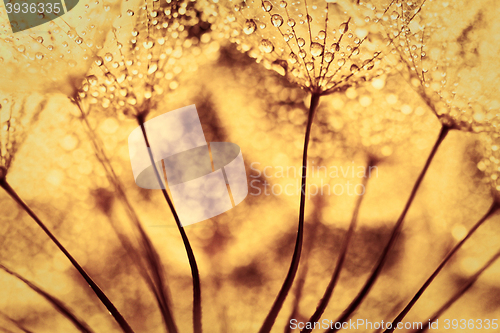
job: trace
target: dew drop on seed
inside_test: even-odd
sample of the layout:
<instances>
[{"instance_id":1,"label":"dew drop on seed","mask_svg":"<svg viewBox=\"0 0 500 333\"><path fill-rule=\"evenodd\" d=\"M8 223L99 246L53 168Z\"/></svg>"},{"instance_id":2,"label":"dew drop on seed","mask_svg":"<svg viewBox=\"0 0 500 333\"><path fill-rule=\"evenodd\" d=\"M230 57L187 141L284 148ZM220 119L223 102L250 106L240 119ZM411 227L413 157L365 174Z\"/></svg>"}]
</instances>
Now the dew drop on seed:
<instances>
[{"instance_id":1,"label":"dew drop on seed","mask_svg":"<svg viewBox=\"0 0 500 333\"><path fill-rule=\"evenodd\" d=\"M393 11L391 15L391 19L395 20L399 18L399 14L395 11Z\"/></svg>"},{"instance_id":2,"label":"dew drop on seed","mask_svg":"<svg viewBox=\"0 0 500 333\"><path fill-rule=\"evenodd\" d=\"M272 24L276 27L281 27L283 23L283 19L281 15L277 14L273 14L271 20L272 20Z\"/></svg>"},{"instance_id":3,"label":"dew drop on seed","mask_svg":"<svg viewBox=\"0 0 500 333\"><path fill-rule=\"evenodd\" d=\"M342 34L344 34L348 29L348 23L346 22L344 23L342 23L339 28L339 32Z\"/></svg>"},{"instance_id":4,"label":"dew drop on seed","mask_svg":"<svg viewBox=\"0 0 500 333\"><path fill-rule=\"evenodd\" d=\"M291 52L289 56L289 60L291 64L293 64L297 63L298 59L296 54L295 56L295 53Z\"/></svg>"},{"instance_id":5,"label":"dew drop on seed","mask_svg":"<svg viewBox=\"0 0 500 333\"><path fill-rule=\"evenodd\" d=\"M299 47L303 47L305 44L305 40L302 38L298 38L297 42Z\"/></svg>"},{"instance_id":6,"label":"dew drop on seed","mask_svg":"<svg viewBox=\"0 0 500 333\"><path fill-rule=\"evenodd\" d=\"M73 30L69 30L67 34L69 38L73 39L74 38L76 37L76 32Z\"/></svg>"},{"instance_id":7,"label":"dew drop on seed","mask_svg":"<svg viewBox=\"0 0 500 333\"><path fill-rule=\"evenodd\" d=\"M96 57L95 61L96 65L101 66L103 65L103 60L102 58L98 56L99 57Z\"/></svg>"},{"instance_id":8,"label":"dew drop on seed","mask_svg":"<svg viewBox=\"0 0 500 333\"><path fill-rule=\"evenodd\" d=\"M147 37L143 44L144 48L147 49L151 49L154 45L155 44L152 38L148 37Z\"/></svg>"},{"instance_id":9,"label":"dew drop on seed","mask_svg":"<svg viewBox=\"0 0 500 333\"><path fill-rule=\"evenodd\" d=\"M331 50L334 52L339 52L340 50L340 45L337 43L333 43L331 46Z\"/></svg>"},{"instance_id":10,"label":"dew drop on seed","mask_svg":"<svg viewBox=\"0 0 500 333\"><path fill-rule=\"evenodd\" d=\"M35 55L36 59L41 60L42 60L44 56L41 52L37 52Z\"/></svg>"},{"instance_id":11,"label":"dew drop on seed","mask_svg":"<svg viewBox=\"0 0 500 333\"><path fill-rule=\"evenodd\" d=\"M83 38L79 37L78 36L75 40L76 44L80 45L81 44L83 43Z\"/></svg>"},{"instance_id":12,"label":"dew drop on seed","mask_svg":"<svg viewBox=\"0 0 500 333\"><path fill-rule=\"evenodd\" d=\"M314 68L314 63L312 62L307 62L306 64L306 68L308 71L312 71Z\"/></svg>"},{"instance_id":13,"label":"dew drop on seed","mask_svg":"<svg viewBox=\"0 0 500 333\"><path fill-rule=\"evenodd\" d=\"M296 25L296 21L294 19L290 18L287 23L290 27L294 27Z\"/></svg>"},{"instance_id":14,"label":"dew drop on seed","mask_svg":"<svg viewBox=\"0 0 500 333\"><path fill-rule=\"evenodd\" d=\"M109 84L110 84L114 83L116 79L114 75L112 73L108 72L105 75L106 79L106 83Z\"/></svg>"},{"instance_id":15,"label":"dew drop on seed","mask_svg":"<svg viewBox=\"0 0 500 333\"><path fill-rule=\"evenodd\" d=\"M302 48L299 52L299 56L302 58L304 58L308 55L307 54Z\"/></svg>"},{"instance_id":16,"label":"dew drop on seed","mask_svg":"<svg viewBox=\"0 0 500 333\"><path fill-rule=\"evenodd\" d=\"M36 38L36 41L39 43L43 43L44 40L43 37L39 36Z\"/></svg>"},{"instance_id":17,"label":"dew drop on seed","mask_svg":"<svg viewBox=\"0 0 500 333\"><path fill-rule=\"evenodd\" d=\"M270 12L271 11L273 7L270 1L263 1L262 4L262 9L267 12Z\"/></svg>"},{"instance_id":18,"label":"dew drop on seed","mask_svg":"<svg viewBox=\"0 0 500 333\"><path fill-rule=\"evenodd\" d=\"M259 47L262 52L266 53L270 53L274 51L274 46L271 41L267 40L268 39L263 39L261 42Z\"/></svg>"},{"instance_id":19,"label":"dew drop on seed","mask_svg":"<svg viewBox=\"0 0 500 333\"><path fill-rule=\"evenodd\" d=\"M352 64L350 68L350 71L353 72L353 73L358 71L359 69L359 67L357 65L353 64Z\"/></svg>"},{"instance_id":20,"label":"dew drop on seed","mask_svg":"<svg viewBox=\"0 0 500 333\"><path fill-rule=\"evenodd\" d=\"M339 66L343 66L345 63L345 59L339 59L337 63L338 65Z\"/></svg>"},{"instance_id":21,"label":"dew drop on seed","mask_svg":"<svg viewBox=\"0 0 500 333\"><path fill-rule=\"evenodd\" d=\"M135 13L133 13L135 12L129 9L128 11L127 9L127 15L130 16L134 16Z\"/></svg>"},{"instance_id":22,"label":"dew drop on seed","mask_svg":"<svg viewBox=\"0 0 500 333\"><path fill-rule=\"evenodd\" d=\"M330 52L326 52L324 56L324 60L328 63L330 63L334 58L334 54Z\"/></svg>"},{"instance_id":23,"label":"dew drop on seed","mask_svg":"<svg viewBox=\"0 0 500 333\"><path fill-rule=\"evenodd\" d=\"M110 53L106 53L104 57L105 60L109 62L113 60L113 55Z\"/></svg>"},{"instance_id":24,"label":"dew drop on seed","mask_svg":"<svg viewBox=\"0 0 500 333\"><path fill-rule=\"evenodd\" d=\"M249 35L256 31L257 27L256 23L251 19L247 19L243 28L244 33L248 35Z\"/></svg>"},{"instance_id":25,"label":"dew drop on seed","mask_svg":"<svg viewBox=\"0 0 500 333\"><path fill-rule=\"evenodd\" d=\"M286 8L287 6L287 2L285 1L280 1L280 7L282 8Z\"/></svg>"},{"instance_id":26,"label":"dew drop on seed","mask_svg":"<svg viewBox=\"0 0 500 333\"><path fill-rule=\"evenodd\" d=\"M326 32L324 30L320 30L322 31L319 31L318 36L319 39L324 40L326 37Z\"/></svg>"},{"instance_id":27,"label":"dew drop on seed","mask_svg":"<svg viewBox=\"0 0 500 333\"><path fill-rule=\"evenodd\" d=\"M311 55L315 57L320 57L323 53L324 50L323 45L320 44L316 42L312 42L314 43L311 43Z\"/></svg>"}]
</instances>

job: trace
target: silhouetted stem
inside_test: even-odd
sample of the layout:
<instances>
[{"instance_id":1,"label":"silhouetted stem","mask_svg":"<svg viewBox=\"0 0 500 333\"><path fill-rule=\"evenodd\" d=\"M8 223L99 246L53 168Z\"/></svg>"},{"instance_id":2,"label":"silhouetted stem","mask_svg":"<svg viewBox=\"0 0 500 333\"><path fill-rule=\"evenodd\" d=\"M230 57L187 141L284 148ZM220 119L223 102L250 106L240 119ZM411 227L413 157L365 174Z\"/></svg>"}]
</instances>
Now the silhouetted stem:
<instances>
[{"instance_id":1,"label":"silhouetted stem","mask_svg":"<svg viewBox=\"0 0 500 333\"><path fill-rule=\"evenodd\" d=\"M185 249L188 256L188 260L190 265L193 282L193 327L194 333L202 333L202 318L201 295L201 286L198 267L191 245L182 225L179 218L172 201L169 196L163 183L155 163L155 161L151 151L148 138L144 124L144 120L140 117L138 117L138 121L141 128L146 145L148 148L149 155L157 180L160 185L163 194L166 200L174 218L182 238Z\"/></svg>"},{"instance_id":2,"label":"silhouetted stem","mask_svg":"<svg viewBox=\"0 0 500 333\"><path fill-rule=\"evenodd\" d=\"M121 314L100 288L80 265L50 231L38 217L22 199L18 195L14 190L7 182L5 178L0 180L0 185L11 197L15 201L21 206L24 210L40 227L61 251L70 261L80 274L86 281L103 304L105 305L109 312L114 318L125 333L132 333L134 332Z\"/></svg>"},{"instance_id":3,"label":"silhouetted stem","mask_svg":"<svg viewBox=\"0 0 500 333\"><path fill-rule=\"evenodd\" d=\"M316 93L312 93L304 142L302 166L302 177L299 214L298 229L296 241L291 263L285 280L272 307L258 333L269 333L272 328L293 283L298 269L302 249L303 237L303 232L305 208L305 197L307 173L307 164L308 148L313 120L317 107L319 103L320 95Z\"/></svg>"},{"instance_id":4,"label":"silhouetted stem","mask_svg":"<svg viewBox=\"0 0 500 333\"><path fill-rule=\"evenodd\" d=\"M127 197L120 181L114 170L112 165L103 148L103 144L93 130L81 105L79 99L71 100L79 109L81 113L83 122L87 130L88 135L92 142L97 158L104 168L110 182L113 186L118 197L126 208L127 214L132 221L140 236L139 241L145 254L146 263L153 276L150 276L141 256L127 237L120 232L114 223L111 224L117 235L122 245L131 257L140 274L153 294L156 300L167 329L168 333L177 333L178 331L173 315L171 302L161 259L152 242L142 225L136 212Z\"/></svg>"},{"instance_id":5,"label":"silhouetted stem","mask_svg":"<svg viewBox=\"0 0 500 333\"><path fill-rule=\"evenodd\" d=\"M404 219L414 199L424 177L439 147L447 135L450 129L446 126L443 126L440 131L439 135L429 155L423 168L414 185L410 195L401 214L396 223L392 231L390 238L378 260L376 265L362 289L350 304L335 322L339 322L342 323L349 319L366 297L378 278L387 260L388 255L393 247L399 235L403 225ZM335 332L339 330L339 328L332 327L324 332Z\"/></svg>"},{"instance_id":6,"label":"silhouetted stem","mask_svg":"<svg viewBox=\"0 0 500 333\"><path fill-rule=\"evenodd\" d=\"M435 321L459 299L469 290L478 279L481 275L486 270L500 258L500 252L499 252L491 258L477 273L472 276L464 286L451 297L449 301L444 304L424 325L421 329L415 331L415 333L421 333L427 331L428 327L430 323Z\"/></svg>"},{"instance_id":7,"label":"silhouetted stem","mask_svg":"<svg viewBox=\"0 0 500 333\"><path fill-rule=\"evenodd\" d=\"M485 215L473 226L465 237L458 243L452 248L432 274L425 282L411 300L401 312L394 320L392 323L391 329L387 329L383 332L388 333L392 332L397 328L397 324L402 321L407 314L419 299L425 291L434 280L451 258L476 231L480 226L500 208L496 202L494 202L489 209Z\"/></svg>"},{"instance_id":8,"label":"silhouetted stem","mask_svg":"<svg viewBox=\"0 0 500 333\"><path fill-rule=\"evenodd\" d=\"M358 215L364 196L364 194L359 196L356 201L350 224L343 243L333 274L321 300L320 301L316 310L309 320L309 322L316 322L318 321L328 305L341 273L345 259L349 246L351 240L357 225ZM365 177L362 182L364 188L366 188L369 178ZM310 333L313 328L306 328L301 331L304 333ZM370 158L367 163L366 171L370 166L374 164Z\"/></svg>"},{"instance_id":9,"label":"silhouetted stem","mask_svg":"<svg viewBox=\"0 0 500 333\"><path fill-rule=\"evenodd\" d=\"M306 237L304 244L303 255L301 261L302 263L302 267L299 271L296 284L297 284L294 295L295 298L292 310L288 321L289 323L292 319L296 319L300 312L299 309L300 303L303 293L305 282L309 267L310 254L314 246L318 228L321 223L321 214L324 203L323 196L319 195L314 198L314 209L313 214L311 217L312 222L310 226L310 232L308 236L305 232ZM285 325L284 333L292 333L292 325Z\"/></svg>"}]
</instances>

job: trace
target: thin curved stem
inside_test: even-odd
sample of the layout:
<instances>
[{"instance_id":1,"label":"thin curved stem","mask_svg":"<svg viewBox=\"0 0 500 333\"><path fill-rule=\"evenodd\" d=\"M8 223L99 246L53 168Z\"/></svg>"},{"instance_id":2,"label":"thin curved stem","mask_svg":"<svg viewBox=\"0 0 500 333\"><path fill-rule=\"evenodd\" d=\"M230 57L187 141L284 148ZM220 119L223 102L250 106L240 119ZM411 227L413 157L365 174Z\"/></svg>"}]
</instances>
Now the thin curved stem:
<instances>
[{"instance_id":1,"label":"thin curved stem","mask_svg":"<svg viewBox=\"0 0 500 333\"><path fill-rule=\"evenodd\" d=\"M78 108L81 114L81 118L89 138L91 139L97 158L105 170L109 181L113 186L118 197L125 207L127 214L133 223L139 235L138 241L144 252L144 258L126 236L122 234L115 224L110 220L111 224L119 239L122 245L131 257L140 274L153 294L157 302L166 327L169 333L179 333L174 319L168 286L164 272L164 267L157 251L148 235L144 229L140 220L135 210L130 202L120 181L107 155L103 148L104 145L90 125L88 118L82 107L80 99L73 99L72 101ZM151 273L150 277L147 267Z\"/></svg>"},{"instance_id":2,"label":"thin curved stem","mask_svg":"<svg viewBox=\"0 0 500 333\"><path fill-rule=\"evenodd\" d=\"M494 202L484 216L473 226L465 237L451 249L439 265L414 296L411 300L406 306L393 321L390 330L389 328L384 331L384 333L389 333L394 331L397 327L398 323L400 323L415 304L441 271L451 258L463 245L475 232L478 228L496 212L500 207L496 202Z\"/></svg>"},{"instance_id":3,"label":"thin curved stem","mask_svg":"<svg viewBox=\"0 0 500 333\"><path fill-rule=\"evenodd\" d=\"M150 148L150 145L144 123L144 118L138 117L138 122L141 128L149 154L150 160L154 170L157 180L160 185L162 192L174 218L184 244L191 270L193 282L193 327L194 333L202 333L202 317L201 294L201 286L198 266L191 245L178 216L172 201L163 183L155 163L155 161Z\"/></svg>"},{"instance_id":4,"label":"thin curved stem","mask_svg":"<svg viewBox=\"0 0 500 333\"><path fill-rule=\"evenodd\" d=\"M350 304L335 322L340 322L342 323L349 319L354 312L362 303L377 280L387 260L389 254L398 238L403 225L404 220L408 211L412 204L417 192L428 169L439 147L449 132L450 128L443 125L441 129L438 137L429 155L423 168L414 185L410 195L401 214L396 223L392 231L390 238L378 260L376 265L362 289ZM332 327L324 332L337 332L340 328Z\"/></svg>"},{"instance_id":5,"label":"thin curved stem","mask_svg":"<svg viewBox=\"0 0 500 333\"><path fill-rule=\"evenodd\" d=\"M268 314L262 326L259 331L259 333L268 333L270 332L291 288L298 269L302 249L305 209L305 198L307 174L307 163L308 149L310 138L312 125L314 117L320 98L320 94L316 93L312 93L304 142L302 166L302 178L300 200L299 216L297 236L291 263L287 275L271 309Z\"/></svg>"},{"instance_id":6,"label":"thin curved stem","mask_svg":"<svg viewBox=\"0 0 500 333\"><path fill-rule=\"evenodd\" d=\"M500 258L500 252L499 252L493 256L479 271L470 278L467 283L448 300L424 325L421 329L415 331L415 333L421 333L427 331L429 327L429 324L435 321L458 300L469 290L478 279L481 275L483 273Z\"/></svg>"},{"instance_id":7,"label":"thin curved stem","mask_svg":"<svg viewBox=\"0 0 500 333\"><path fill-rule=\"evenodd\" d=\"M307 322L318 322L329 303L335 287L339 279L351 240L357 225L359 211L364 197L364 194L357 197L350 224L341 248L340 254L330 281L325 291L323 296L318 305L316 310ZM375 164L371 159L369 159L365 170L369 170L369 167ZM362 182L363 188L366 188L369 178L365 177ZM310 333L313 328L304 328L301 333Z\"/></svg>"},{"instance_id":8,"label":"thin curved stem","mask_svg":"<svg viewBox=\"0 0 500 333\"><path fill-rule=\"evenodd\" d=\"M24 210L40 227L60 250L70 261L80 274L86 281L100 300L106 307L109 312L114 318L121 328L124 333L132 333L134 332L125 319L105 294L89 275L49 230L36 214L31 209L18 195L14 190L7 182L5 178L0 180L0 186L10 195L13 200L21 206Z\"/></svg>"}]
</instances>

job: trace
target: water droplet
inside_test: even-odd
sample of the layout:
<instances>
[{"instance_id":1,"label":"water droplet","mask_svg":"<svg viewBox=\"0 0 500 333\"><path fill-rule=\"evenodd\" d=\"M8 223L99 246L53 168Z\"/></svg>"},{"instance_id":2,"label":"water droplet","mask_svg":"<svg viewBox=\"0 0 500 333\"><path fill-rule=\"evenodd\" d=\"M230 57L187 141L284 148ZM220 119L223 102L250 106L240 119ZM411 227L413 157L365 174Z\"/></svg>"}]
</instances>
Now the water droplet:
<instances>
[{"instance_id":1,"label":"water droplet","mask_svg":"<svg viewBox=\"0 0 500 333\"><path fill-rule=\"evenodd\" d=\"M302 38L298 38L297 42L299 47L303 47L305 44L305 40Z\"/></svg>"},{"instance_id":2,"label":"water droplet","mask_svg":"<svg viewBox=\"0 0 500 333\"><path fill-rule=\"evenodd\" d=\"M320 44L316 42L312 42L314 43L311 43L311 52L312 56L316 57L320 57L322 55L324 50L323 45Z\"/></svg>"},{"instance_id":3,"label":"water droplet","mask_svg":"<svg viewBox=\"0 0 500 333\"><path fill-rule=\"evenodd\" d=\"M103 65L103 59L101 57L97 56L95 60L96 65L101 66Z\"/></svg>"},{"instance_id":4,"label":"water droplet","mask_svg":"<svg viewBox=\"0 0 500 333\"><path fill-rule=\"evenodd\" d=\"M243 28L244 33L248 35L249 35L256 31L257 27L256 23L251 19L247 19Z\"/></svg>"},{"instance_id":5,"label":"water droplet","mask_svg":"<svg viewBox=\"0 0 500 333\"><path fill-rule=\"evenodd\" d=\"M68 63L69 66L74 68L75 66L76 68L77 62L74 60L69 60Z\"/></svg>"},{"instance_id":6,"label":"water droplet","mask_svg":"<svg viewBox=\"0 0 500 333\"><path fill-rule=\"evenodd\" d=\"M130 16L134 16L135 13L133 13L135 12L129 9L128 11L127 9L127 15Z\"/></svg>"},{"instance_id":7,"label":"water droplet","mask_svg":"<svg viewBox=\"0 0 500 333\"><path fill-rule=\"evenodd\" d=\"M308 22L311 23L313 20L313 18L309 15L306 16Z\"/></svg>"},{"instance_id":8,"label":"water droplet","mask_svg":"<svg viewBox=\"0 0 500 333\"><path fill-rule=\"evenodd\" d=\"M17 49L19 52L23 53L25 50L25 46L23 45L19 45Z\"/></svg>"},{"instance_id":9,"label":"water droplet","mask_svg":"<svg viewBox=\"0 0 500 333\"><path fill-rule=\"evenodd\" d=\"M282 8L286 8L287 6L287 2L285 1L280 1L280 7Z\"/></svg>"},{"instance_id":10,"label":"water droplet","mask_svg":"<svg viewBox=\"0 0 500 333\"><path fill-rule=\"evenodd\" d=\"M143 44L144 48L147 49L151 49L154 45L155 44L153 39L149 37L147 37Z\"/></svg>"},{"instance_id":11,"label":"water droplet","mask_svg":"<svg viewBox=\"0 0 500 333\"><path fill-rule=\"evenodd\" d=\"M273 7L270 1L263 1L262 4L262 9L267 12L270 12L271 11Z\"/></svg>"},{"instance_id":12,"label":"water droplet","mask_svg":"<svg viewBox=\"0 0 500 333\"><path fill-rule=\"evenodd\" d=\"M41 60L42 60L44 56L41 52L37 52L35 55L36 59Z\"/></svg>"},{"instance_id":13,"label":"water droplet","mask_svg":"<svg viewBox=\"0 0 500 333\"><path fill-rule=\"evenodd\" d=\"M399 13L398 13L395 11L393 11L391 15L391 19L395 20L399 18Z\"/></svg>"},{"instance_id":14,"label":"water droplet","mask_svg":"<svg viewBox=\"0 0 500 333\"><path fill-rule=\"evenodd\" d=\"M148 75L150 75L154 73L158 70L158 64L159 63L155 62L153 63L152 63L148 69Z\"/></svg>"},{"instance_id":15,"label":"water droplet","mask_svg":"<svg viewBox=\"0 0 500 333\"><path fill-rule=\"evenodd\" d=\"M108 72L105 74L106 80L106 84L109 84L107 85L114 83L116 79L114 75L112 73Z\"/></svg>"},{"instance_id":16,"label":"water droplet","mask_svg":"<svg viewBox=\"0 0 500 333\"><path fill-rule=\"evenodd\" d=\"M320 30L322 31L319 31L318 36L319 39L324 40L326 37L326 32L324 30Z\"/></svg>"},{"instance_id":17,"label":"water droplet","mask_svg":"<svg viewBox=\"0 0 500 333\"><path fill-rule=\"evenodd\" d=\"M337 43L333 43L330 48L332 52L339 52L340 50L340 45Z\"/></svg>"},{"instance_id":18,"label":"water droplet","mask_svg":"<svg viewBox=\"0 0 500 333\"><path fill-rule=\"evenodd\" d=\"M104 59L108 62L112 61L113 59L113 55L110 53L106 53L104 57Z\"/></svg>"},{"instance_id":19,"label":"water droplet","mask_svg":"<svg viewBox=\"0 0 500 333\"><path fill-rule=\"evenodd\" d=\"M285 76L288 68L288 64L286 61L282 60L276 60L272 65L272 69L276 71L278 73L283 76Z\"/></svg>"},{"instance_id":20,"label":"water droplet","mask_svg":"<svg viewBox=\"0 0 500 333\"><path fill-rule=\"evenodd\" d=\"M83 43L83 38L79 37L78 36L75 40L76 44L80 45L81 44Z\"/></svg>"},{"instance_id":21,"label":"water droplet","mask_svg":"<svg viewBox=\"0 0 500 333\"><path fill-rule=\"evenodd\" d=\"M76 37L76 32L73 30L69 30L67 34L69 38L73 39L74 38Z\"/></svg>"},{"instance_id":22,"label":"water droplet","mask_svg":"<svg viewBox=\"0 0 500 333\"><path fill-rule=\"evenodd\" d=\"M312 71L314 68L314 63L312 62L307 62L306 64L306 68L308 71Z\"/></svg>"},{"instance_id":23,"label":"water droplet","mask_svg":"<svg viewBox=\"0 0 500 333\"><path fill-rule=\"evenodd\" d=\"M357 65L353 64L352 64L350 68L350 71L354 73L355 72L359 71L359 67Z\"/></svg>"},{"instance_id":24,"label":"water droplet","mask_svg":"<svg viewBox=\"0 0 500 333\"><path fill-rule=\"evenodd\" d=\"M137 37L139 35L139 31L135 29L131 32L132 36Z\"/></svg>"},{"instance_id":25,"label":"water droplet","mask_svg":"<svg viewBox=\"0 0 500 333\"><path fill-rule=\"evenodd\" d=\"M266 53L270 53L274 51L274 46L271 41L267 40L268 39L263 39L261 42L259 47L262 52Z\"/></svg>"},{"instance_id":26,"label":"water droplet","mask_svg":"<svg viewBox=\"0 0 500 333\"><path fill-rule=\"evenodd\" d=\"M43 43L44 40L43 37L39 36L36 38L36 41L39 43Z\"/></svg>"},{"instance_id":27,"label":"water droplet","mask_svg":"<svg viewBox=\"0 0 500 333\"><path fill-rule=\"evenodd\" d=\"M324 60L328 63L330 63L334 58L334 54L329 52L326 52L324 56Z\"/></svg>"},{"instance_id":28,"label":"water droplet","mask_svg":"<svg viewBox=\"0 0 500 333\"><path fill-rule=\"evenodd\" d=\"M278 14L273 14L271 20L272 20L272 24L276 27L281 27L283 23L283 18Z\"/></svg>"},{"instance_id":29,"label":"water droplet","mask_svg":"<svg viewBox=\"0 0 500 333\"><path fill-rule=\"evenodd\" d=\"M345 59L339 59L337 63L339 67L340 65L340 67L343 66L345 63Z\"/></svg>"},{"instance_id":30,"label":"water droplet","mask_svg":"<svg viewBox=\"0 0 500 333\"><path fill-rule=\"evenodd\" d=\"M290 27L294 27L296 25L296 21L294 19L290 18L287 23Z\"/></svg>"},{"instance_id":31,"label":"water droplet","mask_svg":"<svg viewBox=\"0 0 500 333\"><path fill-rule=\"evenodd\" d=\"M297 63L298 59L296 54L295 56L295 53L291 52L289 56L289 59L290 63L294 64Z\"/></svg>"},{"instance_id":32,"label":"water droplet","mask_svg":"<svg viewBox=\"0 0 500 333\"><path fill-rule=\"evenodd\" d=\"M302 48L299 52L299 56L302 58L304 58L308 55L307 54Z\"/></svg>"},{"instance_id":33,"label":"water droplet","mask_svg":"<svg viewBox=\"0 0 500 333\"><path fill-rule=\"evenodd\" d=\"M94 75L90 75L87 78L87 82L88 80L89 84L93 86L97 84L98 80L96 76Z\"/></svg>"},{"instance_id":34,"label":"water droplet","mask_svg":"<svg viewBox=\"0 0 500 333\"><path fill-rule=\"evenodd\" d=\"M339 32L342 34L344 34L347 30L348 32L349 25L348 27L348 22L344 22L346 23L342 23L339 28Z\"/></svg>"},{"instance_id":35,"label":"water droplet","mask_svg":"<svg viewBox=\"0 0 500 333\"><path fill-rule=\"evenodd\" d=\"M54 49L53 45L50 45L46 48L50 51L52 51Z\"/></svg>"},{"instance_id":36,"label":"water droplet","mask_svg":"<svg viewBox=\"0 0 500 333\"><path fill-rule=\"evenodd\" d=\"M359 54L359 48L357 47L352 50L352 55L355 56Z\"/></svg>"}]
</instances>

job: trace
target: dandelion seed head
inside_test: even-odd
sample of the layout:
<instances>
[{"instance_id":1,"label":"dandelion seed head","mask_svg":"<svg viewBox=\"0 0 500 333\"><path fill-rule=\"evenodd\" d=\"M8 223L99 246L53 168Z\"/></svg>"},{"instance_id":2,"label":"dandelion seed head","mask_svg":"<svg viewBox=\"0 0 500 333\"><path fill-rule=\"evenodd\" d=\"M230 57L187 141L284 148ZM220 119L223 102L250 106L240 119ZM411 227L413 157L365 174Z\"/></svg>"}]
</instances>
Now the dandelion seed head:
<instances>
[{"instance_id":1,"label":"dandelion seed head","mask_svg":"<svg viewBox=\"0 0 500 333\"><path fill-rule=\"evenodd\" d=\"M94 57L94 62L79 90L79 99L90 108L110 114L120 113L129 116L147 115L151 110L156 110L158 103L165 99L165 95L177 89L181 79L187 79L187 74L196 70L201 63L216 58L219 43L214 42L204 22L199 19L199 14L190 1L162 2L149 2L137 1L127 3L114 23L113 29L100 50ZM250 21L246 29L252 29Z\"/></svg>"},{"instance_id":2,"label":"dandelion seed head","mask_svg":"<svg viewBox=\"0 0 500 333\"><path fill-rule=\"evenodd\" d=\"M472 7L470 2L456 1L443 7L441 2L429 1L422 5L415 2L407 9L404 2L394 7L397 14L392 14L389 26L394 25L401 27L401 33L394 36L393 43L410 70L414 86L442 123L450 128L473 132L494 131L499 125L497 93L492 87L498 82L498 70L494 70L491 66L498 66L496 61L491 61L500 50L497 43L490 43L492 26L496 24L496 17L485 2L476 2ZM407 22L408 15L416 16L411 22ZM486 49L480 45L489 45ZM467 4L467 10L462 10Z\"/></svg>"},{"instance_id":3,"label":"dandelion seed head","mask_svg":"<svg viewBox=\"0 0 500 333\"><path fill-rule=\"evenodd\" d=\"M246 1L236 6L234 1L228 1L226 7L222 4L212 5L213 11L218 11L212 28L225 38L229 39L267 68L276 70L292 82L308 90L327 93L343 89L381 74L378 70L384 71L388 66L383 60L382 51L386 52L387 44L384 40L380 25L365 21L366 13L373 11L365 5L357 5L347 1L328 2L311 0L307 1ZM278 60L287 62L287 66L273 66ZM210 1L203 6L210 7Z\"/></svg>"},{"instance_id":4,"label":"dandelion seed head","mask_svg":"<svg viewBox=\"0 0 500 333\"><path fill-rule=\"evenodd\" d=\"M113 9L106 13L102 13L102 5L88 0L83 0L84 6L79 6L65 15L47 23L20 32L12 33L10 24L7 19L7 15L0 16L0 56L2 60L2 76L0 80L0 90L7 92L34 92L61 91L66 94L72 95L76 92L75 78L83 78L90 64L90 55L97 52L111 24L110 18L119 4L115 3L109 4ZM18 75L23 72L28 75Z\"/></svg>"}]
</instances>

